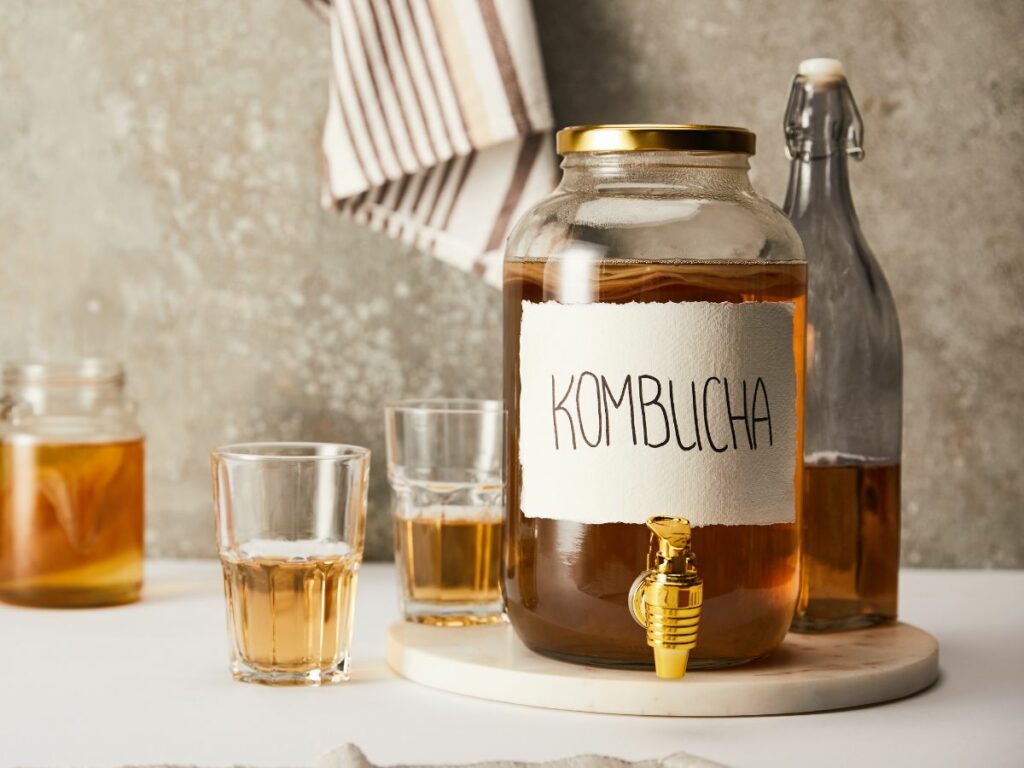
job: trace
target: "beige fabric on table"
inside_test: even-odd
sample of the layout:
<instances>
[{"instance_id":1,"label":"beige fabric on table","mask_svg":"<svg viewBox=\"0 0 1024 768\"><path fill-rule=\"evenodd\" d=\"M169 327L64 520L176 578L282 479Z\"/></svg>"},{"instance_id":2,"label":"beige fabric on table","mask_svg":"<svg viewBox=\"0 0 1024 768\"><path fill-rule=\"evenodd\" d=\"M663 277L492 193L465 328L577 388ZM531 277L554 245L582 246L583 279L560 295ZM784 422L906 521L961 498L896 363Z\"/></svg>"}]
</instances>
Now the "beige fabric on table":
<instances>
[{"instance_id":1,"label":"beige fabric on table","mask_svg":"<svg viewBox=\"0 0 1024 768\"><path fill-rule=\"evenodd\" d=\"M587 755L540 763L532 763L505 761L478 763L463 766L463 768L726 768L722 764L706 760L687 753L680 752L666 758L631 762L615 758ZM350 743L326 754L317 761L314 768L378 768L365 757L359 748ZM440 766L433 763L431 766L424 765L419 768L456 768L452 766ZM414 766L404 765L390 768L415 768Z\"/></svg>"},{"instance_id":2,"label":"beige fabric on table","mask_svg":"<svg viewBox=\"0 0 1024 768\"><path fill-rule=\"evenodd\" d=\"M499 285L502 252L507 233L518 217L553 188L557 166L551 134L553 124L532 9L528 0L314 0L313 4L329 22L332 63L328 104L322 144L325 161L323 201L354 219L434 254L439 258Z\"/></svg>"},{"instance_id":3,"label":"beige fabric on table","mask_svg":"<svg viewBox=\"0 0 1024 768\"><path fill-rule=\"evenodd\" d=\"M662 759L631 762L615 758L587 755L539 763L503 761L468 764L461 764L461 768L728 768L722 764L681 752ZM359 748L351 744L347 744L326 754L317 760L312 768L379 768L368 760ZM193 766L167 765L123 766L121 768L197 768ZM419 768L460 768L453 765L423 764ZM390 766L389 768L417 768L416 766L406 764Z\"/></svg>"}]
</instances>

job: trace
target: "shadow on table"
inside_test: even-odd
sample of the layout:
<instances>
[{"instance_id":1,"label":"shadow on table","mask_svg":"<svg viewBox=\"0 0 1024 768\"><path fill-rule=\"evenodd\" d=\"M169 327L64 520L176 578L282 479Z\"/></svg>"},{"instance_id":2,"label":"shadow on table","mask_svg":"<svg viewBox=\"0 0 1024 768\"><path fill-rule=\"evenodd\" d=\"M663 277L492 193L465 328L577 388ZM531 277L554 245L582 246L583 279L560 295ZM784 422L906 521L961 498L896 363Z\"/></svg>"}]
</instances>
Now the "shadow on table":
<instances>
[{"instance_id":1,"label":"shadow on table","mask_svg":"<svg viewBox=\"0 0 1024 768\"><path fill-rule=\"evenodd\" d=\"M222 595L222 583L220 578L215 578L163 580L151 583L144 583L141 601L144 603L163 602L193 597L201 594L216 595Z\"/></svg>"},{"instance_id":2,"label":"shadow on table","mask_svg":"<svg viewBox=\"0 0 1024 768\"><path fill-rule=\"evenodd\" d=\"M353 685L397 679L398 677L388 666L384 659L372 659L353 663L351 678L347 681L346 685Z\"/></svg>"}]
</instances>

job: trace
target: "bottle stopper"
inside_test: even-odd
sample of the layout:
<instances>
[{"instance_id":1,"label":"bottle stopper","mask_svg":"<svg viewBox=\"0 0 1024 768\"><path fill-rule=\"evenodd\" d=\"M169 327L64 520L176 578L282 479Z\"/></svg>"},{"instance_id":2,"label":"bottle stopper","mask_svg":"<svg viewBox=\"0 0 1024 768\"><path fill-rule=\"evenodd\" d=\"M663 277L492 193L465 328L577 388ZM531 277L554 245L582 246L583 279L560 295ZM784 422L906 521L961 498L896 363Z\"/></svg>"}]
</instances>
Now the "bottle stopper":
<instances>
[{"instance_id":1,"label":"bottle stopper","mask_svg":"<svg viewBox=\"0 0 1024 768\"><path fill-rule=\"evenodd\" d=\"M842 62L833 58L809 58L800 62L798 66L798 75L811 78L837 78L844 77L845 74Z\"/></svg>"}]
</instances>

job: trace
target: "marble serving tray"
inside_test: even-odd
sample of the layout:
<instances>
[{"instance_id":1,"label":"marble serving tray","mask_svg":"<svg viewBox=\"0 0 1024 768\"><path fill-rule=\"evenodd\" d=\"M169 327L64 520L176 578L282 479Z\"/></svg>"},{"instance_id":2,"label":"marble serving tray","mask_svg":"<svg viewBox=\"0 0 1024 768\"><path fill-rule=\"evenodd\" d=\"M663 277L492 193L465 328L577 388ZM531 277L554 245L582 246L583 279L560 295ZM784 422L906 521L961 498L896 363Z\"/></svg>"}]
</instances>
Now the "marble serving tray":
<instances>
[{"instance_id":1,"label":"marble serving tray","mask_svg":"<svg viewBox=\"0 0 1024 768\"><path fill-rule=\"evenodd\" d=\"M538 707L615 714L666 716L742 716L812 712L875 704L908 696L930 686L938 677L938 643L929 633L904 623L849 632L812 635L789 634L781 647L768 659L732 669L689 672L683 680L660 680L651 672L608 669L571 664L548 659L525 648L508 624L453 628L399 622L390 626L388 642L388 664L399 674L420 684L464 695Z\"/></svg>"}]
</instances>

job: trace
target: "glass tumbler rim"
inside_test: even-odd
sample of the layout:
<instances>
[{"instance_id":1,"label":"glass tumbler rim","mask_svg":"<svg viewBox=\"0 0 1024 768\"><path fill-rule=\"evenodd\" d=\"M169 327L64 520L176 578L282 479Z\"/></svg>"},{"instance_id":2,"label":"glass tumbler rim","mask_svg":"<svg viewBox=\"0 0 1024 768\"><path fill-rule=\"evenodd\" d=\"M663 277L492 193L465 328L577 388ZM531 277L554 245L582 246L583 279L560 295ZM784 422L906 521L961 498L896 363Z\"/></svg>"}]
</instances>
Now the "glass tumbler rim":
<instances>
[{"instance_id":1,"label":"glass tumbler rim","mask_svg":"<svg viewBox=\"0 0 1024 768\"><path fill-rule=\"evenodd\" d=\"M297 462L312 461L367 460L372 456L369 448L352 444L314 441L254 441L226 444L213 449L211 453L215 459L225 459L241 461L292 461ZM287 451L297 451L292 454Z\"/></svg>"},{"instance_id":2,"label":"glass tumbler rim","mask_svg":"<svg viewBox=\"0 0 1024 768\"><path fill-rule=\"evenodd\" d=\"M483 398L451 398L439 397L437 398L416 398L393 401L385 405L385 411L391 413L460 414L479 414L502 413L506 411L503 400Z\"/></svg>"}]
</instances>

